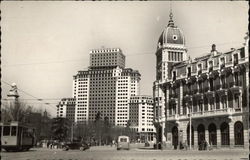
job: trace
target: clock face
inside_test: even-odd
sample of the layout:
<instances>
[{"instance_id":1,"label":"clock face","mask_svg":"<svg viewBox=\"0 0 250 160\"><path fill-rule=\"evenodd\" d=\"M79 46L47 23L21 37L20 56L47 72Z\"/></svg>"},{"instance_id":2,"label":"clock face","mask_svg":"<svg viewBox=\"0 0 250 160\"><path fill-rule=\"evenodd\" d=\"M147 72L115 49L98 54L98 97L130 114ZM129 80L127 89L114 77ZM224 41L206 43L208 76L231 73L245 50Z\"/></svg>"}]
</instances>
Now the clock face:
<instances>
[{"instance_id":1,"label":"clock face","mask_svg":"<svg viewBox=\"0 0 250 160\"><path fill-rule=\"evenodd\" d=\"M175 40L179 39L178 38L177 35L173 35L172 39Z\"/></svg>"}]
</instances>

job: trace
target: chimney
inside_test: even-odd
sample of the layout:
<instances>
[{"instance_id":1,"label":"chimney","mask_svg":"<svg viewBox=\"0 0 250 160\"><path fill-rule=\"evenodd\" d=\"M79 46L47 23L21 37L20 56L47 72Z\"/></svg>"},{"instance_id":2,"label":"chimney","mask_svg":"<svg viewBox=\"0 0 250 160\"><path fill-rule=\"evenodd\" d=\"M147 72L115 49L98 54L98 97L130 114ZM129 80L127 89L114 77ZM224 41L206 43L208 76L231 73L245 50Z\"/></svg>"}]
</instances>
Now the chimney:
<instances>
[{"instance_id":1,"label":"chimney","mask_svg":"<svg viewBox=\"0 0 250 160\"><path fill-rule=\"evenodd\" d=\"M217 51L216 50L216 45L214 44L212 44L212 48L211 52Z\"/></svg>"},{"instance_id":2,"label":"chimney","mask_svg":"<svg viewBox=\"0 0 250 160\"><path fill-rule=\"evenodd\" d=\"M212 48L211 52L213 55L214 56L218 55L217 54L216 45L214 44L212 44Z\"/></svg>"}]
</instances>

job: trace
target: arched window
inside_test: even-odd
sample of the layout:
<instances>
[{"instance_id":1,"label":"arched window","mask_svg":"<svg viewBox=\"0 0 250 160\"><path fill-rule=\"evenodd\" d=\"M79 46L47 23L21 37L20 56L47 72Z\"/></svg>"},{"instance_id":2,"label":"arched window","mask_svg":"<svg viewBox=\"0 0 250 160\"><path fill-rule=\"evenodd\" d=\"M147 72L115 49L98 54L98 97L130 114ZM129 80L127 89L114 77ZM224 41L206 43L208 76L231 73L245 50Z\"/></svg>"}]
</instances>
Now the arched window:
<instances>
[{"instance_id":1,"label":"arched window","mask_svg":"<svg viewBox=\"0 0 250 160\"><path fill-rule=\"evenodd\" d=\"M244 145L244 138L243 127L243 123L239 121L237 121L234 126L234 133L235 141L235 145Z\"/></svg>"},{"instance_id":2,"label":"arched window","mask_svg":"<svg viewBox=\"0 0 250 160\"><path fill-rule=\"evenodd\" d=\"M229 135L229 127L228 123L224 122L225 123L222 123L220 127L221 133L221 144L222 146L229 145L230 144Z\"/></svg>"},{"instance_id":3,"label":"arched window","mask_svg":"<svg viewBox=\"0 0 250 160\"><path fill-rule=\"evenodd\" d=\"M175 125L172 129L172 144L174 147L174 149L177 149L178 143L178 129Z\"/></svg>"},{"instance_id":4,"label":"arched window","mask_svg":"<svg viewBox=\"0 0 250 160\"><path fill-rule=\"evenodd\" d=\"M203 124L200 124L197 129L198 133L198 145L199 145L205 141L205 128Z\"/></svg>"},{"instance_id":5,"label":"arched window","mask_svg":"<svg viewBox=\"0 0 250 160\"><path fill-rule=\"evenodd\" d=\"M209 144L212 145L217 145L217 138L216 125L213 123L212 123L208 126L209 136Z\"/></svg>"}]
</instances>

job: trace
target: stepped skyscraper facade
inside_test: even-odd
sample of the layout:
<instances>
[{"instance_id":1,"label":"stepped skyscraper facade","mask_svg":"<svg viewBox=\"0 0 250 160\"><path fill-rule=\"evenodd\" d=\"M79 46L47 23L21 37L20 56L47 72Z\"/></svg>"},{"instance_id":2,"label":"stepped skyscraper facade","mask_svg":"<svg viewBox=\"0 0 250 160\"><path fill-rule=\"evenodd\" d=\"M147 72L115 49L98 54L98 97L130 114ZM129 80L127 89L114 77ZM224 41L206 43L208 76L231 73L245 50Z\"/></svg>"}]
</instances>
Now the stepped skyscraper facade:
<instances>
[{"instance_id":1,"label":"stepped skyscraper facade","mask_svg":"<svg viewBox=\"0 0 250 160\"><path fill-rule=\"evenodd\" d=\"M73 97L76 101L75 116L75 122L84 123L90 121L94 121L97 114L101 114L102 119L108 118L110 123L115 125L122 126L126 126L129 118L129 100L131 96L139 95L140 85L140 73L136 70L129 68L125 68L125 56L120 48L102 48L100 49L94 49L90 51L90 64L89 69L84 71L80 71L75 75L73 77Z\"/></svg>"}]
</instances>

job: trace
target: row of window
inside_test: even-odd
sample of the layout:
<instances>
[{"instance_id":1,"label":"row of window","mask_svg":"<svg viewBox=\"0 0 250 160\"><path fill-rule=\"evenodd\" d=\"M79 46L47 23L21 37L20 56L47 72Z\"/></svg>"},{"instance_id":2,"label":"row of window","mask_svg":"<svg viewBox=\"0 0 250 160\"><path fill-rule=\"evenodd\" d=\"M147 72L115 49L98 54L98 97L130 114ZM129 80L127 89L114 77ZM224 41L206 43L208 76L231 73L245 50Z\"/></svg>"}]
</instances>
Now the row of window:
<instances>
[{"instance_id":1,"label":"row of window","mask_svg":"<svg viewBox=\"0 0 250 160\"><path fill-rule=\"evenodd\" d=\"M120 82L126 83L129 81L127 80L118 80L118 83L122 83Z\"/></svg>"},{"instance_id":2,"label":"row of window","mask_svg":"<svg viewBox=\"0 0 250 160\"><path fill-rule=\"evenodd\" d=\"M203 69L205 69L205 71L208 67L210 72L211 71L213 70L213 66L219 66L220 64L220 69L224 68L226 63L231 62L232 62L232 55L230 54L228 54L220 58L218 57L216 57L211 60L204 60L196 64L192 64L192 65L186 68L185 67L178 69L177 71L181 73L176 73L179 75L182 73L187 73L187 76L191 76L191 68L193 73L194 72L198 71L198 74L201 74ZM233 64L236 65L238 64L238 53L234 54L233 55L233 60L234 60ZM241 57L239 58L243 58L245 57L244 52L241 52ZM185 70L186 69L186 72Z\"/></svg>"},{"instance_id":3,"label":"row of window","mask_svg":"<svg viewBox=\"0 0 250 160\"><path fill-rule=\"evenodd\" d=\"M95 104L95 102L92 106L90 103L89 107L91 108L100 107L113 106L116 104L109 104L111 103L103 104Z\"/></svg>"},{"instance_id":4,"label":"row of window","mask_svg":"<svg viewBox=\"0 0 250 160\"><path fill-rule=\"evenodd\" d=\"M87 94L79 94L78 97L87 97Z\"/></svg>"},{"instance_id":5,"label":"row of window","mask_svg":"<svg viewBox=\"0 0 250 160\"><path fill-rule=\"evenodd\" d=\"M183 53L181 52L175 52L169 51L168 54L168 60L171 61L183 61Z\"/></svg>"},{"instance_id":6,"label":"row of window","mask_svg":"<svg viewBox=\"0 0 250 160\"><path fill-rule=\"evenodd\" d=\"M87 108L84 108L78 107L78 110L87 110Z\"/></svg>"},{"instance_id":7,"label":"row of window","mask_svg":"<svg viewBox=\"0 0 250 160\"><path fill-rule=\"evenodd\" d=\"M119 97L116 99L128 99L128 97Z\"/></svg>"},{"instance_id":8,"label":"row of window","mask_svg":"<svg viewBox=\"0 0 250 160\"><path fill-rule=\"evenodd\" d=\"M124 90L118 89L118 92L128 92L128 90Z\"/></svg>"},{"instance_id":9,"label":"row of window","mask_svg":"<svg viewBox=\"0 0 250 160\"><path fill-rule=\"evenodd\" d=\"M117 117L117 119L128 119L127 115L126 117Z\"/></svg>"},{"instance_id":10,"label":"row of window","mask_svg":"<svg viewBox=\"0 0 250 160\"><path fill-rule=\"evenodd\" d=\"M86 101L78 101L78 104L84 104L85 102L85 104L89 102ZM82 105L85 106L87 105Z\"/></svg>"},{"instance_id":11,"label":"row of window","mask_svg":"<svg viewBox=\"0 0 250 160\"><path fill-rule=\"evenodd\" d=\"M104 110L104 112L115 112L115 107L104 107L104 108L100 108L100 107L92 107L92 108L89 108L90 112L92 111L92 113L96 112L97 110L101 110L101 109ZM93 111L92 110L93 110Z\"/></svg>"},{"instance_id":12,"label":"row of window","mask_svg":"<svg viewBox=\"0 0 250 160\"><path fill-rule=\"evenodd\" d=\"M116 114L119 116L128 116L128 114Z\"/></svg>"},{"instance_id":13,"label":"row of window","mask_svg":"<svg viewBox=\"0 0 250 160\"><path fill-rule=\"evenodd\" d=\"M87 111L77 111L77 113L87 113Z\"/></svg>"},{"instance_id":14,"label":"row of window","mask_svg":"<svg viewBox=\"0 0 250 160\"><path fill-rule=\"evenodd\" d=\"M117 65L117 61L105 60L101 60L99 61L92 61L91 66L108 66Z\"/></svg>"},{"instance_id":15,"label":"row of window","mask_svg":"<svg viewBox=\"0 0 250 160\"><path fill-rule=\"evenodd\" d=\"M78 84L88 84L88 82L84 81L79 81ZM76 86L76 83L75 84Z\"/></svg>"},{"instance_id":16,"label":"row of window","mask_svg":"<svg viewBox=\"0 0 250 160\"><path fill-rule=\"evenodd\" d=\"M116 105L119 106L127 106L127 103L121 103L123 104L119 103ZM118 108L119 108L120 107L118 107Z\"/></svg>"},{"instance_id":17,"label":"row of window","mask_svg":"<svg viewBox=\"0 0 250 160\"><path fill-rule=\"evenodd\" d=\"M78 81L87 81L89 79L86 78L82 78L84 79L80 78L79 77ZM77 82L77 80L74 81Z\"/></svg>"}]
</instances>

